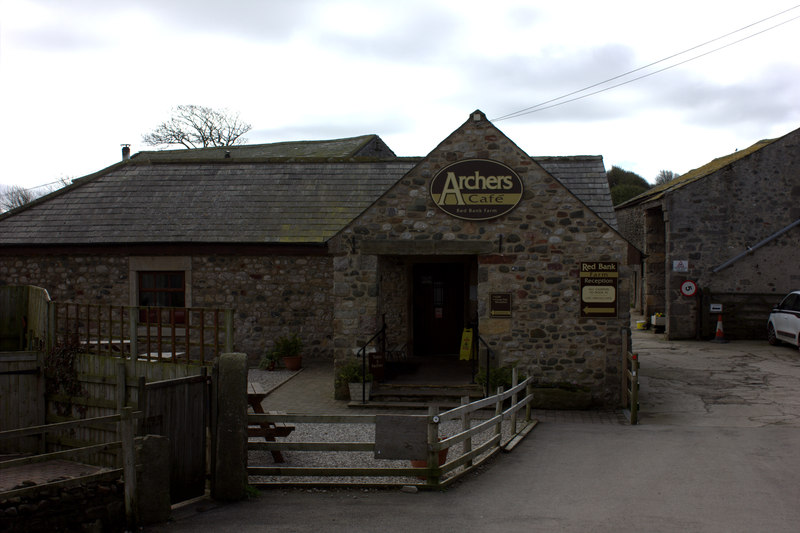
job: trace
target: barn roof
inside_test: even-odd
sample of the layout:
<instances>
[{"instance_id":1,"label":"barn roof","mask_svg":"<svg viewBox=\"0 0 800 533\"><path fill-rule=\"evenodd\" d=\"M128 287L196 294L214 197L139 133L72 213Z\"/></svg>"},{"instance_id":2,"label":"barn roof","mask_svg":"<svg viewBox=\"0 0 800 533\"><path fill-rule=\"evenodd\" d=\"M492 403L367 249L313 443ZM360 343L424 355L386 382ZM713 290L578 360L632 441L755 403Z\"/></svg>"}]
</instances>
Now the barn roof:
<instances>
[{"instance_id":1,"label":"barn roof","mask_svg":"<svg viewBox=\"0 0 800 533\"><path fill-rule=\"evenodd\" d=\"M635 205L659 199L670 192L681 188L689 184L704 178L733 163L767 146L777 139L765 139L757 142L748 148L717 158L702 166L692 170L668 182L654 186L643 193L620 204L615 207L617 210L626 208Z\"/></svg>"}]
</instances>

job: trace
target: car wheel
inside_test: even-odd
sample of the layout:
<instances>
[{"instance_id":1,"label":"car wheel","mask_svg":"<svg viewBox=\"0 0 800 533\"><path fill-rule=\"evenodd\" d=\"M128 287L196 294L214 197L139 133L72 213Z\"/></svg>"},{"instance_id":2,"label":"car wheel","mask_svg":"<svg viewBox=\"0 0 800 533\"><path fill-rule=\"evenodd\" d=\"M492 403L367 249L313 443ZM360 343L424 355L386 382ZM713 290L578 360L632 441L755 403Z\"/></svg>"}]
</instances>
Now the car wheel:
<instances>
[{"instance_id":1,"label":"car wheel","mask_svg":"<svg viewBox=\"0 0 800 533\"><path fill-rule=\"evenodd\" d=\"M768 326L767 339L770 345L776 346L780 344L780 340L777 338L773 324L769 322Z\"/></svg>"}]
</instances>

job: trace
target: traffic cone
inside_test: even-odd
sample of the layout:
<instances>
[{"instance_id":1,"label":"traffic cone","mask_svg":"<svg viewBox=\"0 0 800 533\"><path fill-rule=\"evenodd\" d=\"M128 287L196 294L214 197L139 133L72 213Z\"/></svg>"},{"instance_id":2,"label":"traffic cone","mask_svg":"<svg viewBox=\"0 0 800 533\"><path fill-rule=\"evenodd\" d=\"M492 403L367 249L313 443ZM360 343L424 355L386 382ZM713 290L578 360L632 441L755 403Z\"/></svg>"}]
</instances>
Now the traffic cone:
<instances>
[{"instance_id":1,"label":"traffic cone","mask_svg":"<svg viewBox=\"0 0 800 533\"><path fill-rule=\"evenodd\" d=\"M719 314L717 324L715 337L712 342L726 343L729 342L725 339L724 334L722 318L722 314Z\"/></svg>"}]
</instances>

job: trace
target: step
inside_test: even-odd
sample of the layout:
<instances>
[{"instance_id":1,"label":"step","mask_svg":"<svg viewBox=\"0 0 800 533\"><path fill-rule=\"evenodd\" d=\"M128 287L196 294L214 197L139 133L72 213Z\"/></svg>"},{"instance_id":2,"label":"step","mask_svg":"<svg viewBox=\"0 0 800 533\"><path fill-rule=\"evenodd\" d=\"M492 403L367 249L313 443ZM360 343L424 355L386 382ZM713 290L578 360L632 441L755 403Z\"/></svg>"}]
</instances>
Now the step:
<instances>
[{"instance_id":1,"label":"step","mask_svg":"<svg viewBox=\"0 0 800 533\"><path fill-rule=\"evenodd\" d=\"M402 410L407 409L425 409L430 405L436 405L441 409L449 409L457 407L461 404L461 397L468 396L472 402L483 397L483 390L476 385L445 386L397 384L381 384L372 388L370 399L367 403L357 402L350 402L347 406L357 408L390 409Z\"/></svg>"}]
</instances>

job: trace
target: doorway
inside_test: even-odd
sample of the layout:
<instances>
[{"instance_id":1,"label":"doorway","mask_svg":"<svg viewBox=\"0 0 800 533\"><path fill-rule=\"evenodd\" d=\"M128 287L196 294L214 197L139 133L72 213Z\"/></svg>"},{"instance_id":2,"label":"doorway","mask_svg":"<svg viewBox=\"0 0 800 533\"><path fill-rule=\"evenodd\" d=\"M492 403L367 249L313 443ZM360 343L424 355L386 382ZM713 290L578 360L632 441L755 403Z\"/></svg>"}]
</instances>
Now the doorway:
<instances>
[{"instance_id":1,"label":"doorway","mask_svg":"<svg viewBox=\"0 0 800 533\"><path fill-rule=\"evenodd\" d=\"M466 305L468 294L466 263L443 262L441 263L421 263L413 265L413 283L412 302L414 355L424 357L444 355L457 355L459 352L462 332L465 325Z\"/></svg>"}]
</instances>

